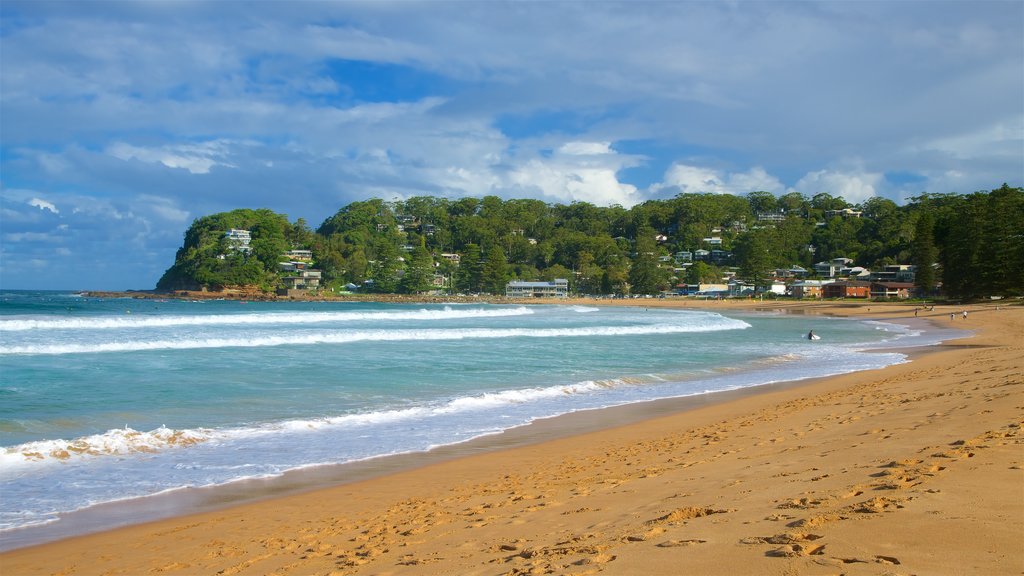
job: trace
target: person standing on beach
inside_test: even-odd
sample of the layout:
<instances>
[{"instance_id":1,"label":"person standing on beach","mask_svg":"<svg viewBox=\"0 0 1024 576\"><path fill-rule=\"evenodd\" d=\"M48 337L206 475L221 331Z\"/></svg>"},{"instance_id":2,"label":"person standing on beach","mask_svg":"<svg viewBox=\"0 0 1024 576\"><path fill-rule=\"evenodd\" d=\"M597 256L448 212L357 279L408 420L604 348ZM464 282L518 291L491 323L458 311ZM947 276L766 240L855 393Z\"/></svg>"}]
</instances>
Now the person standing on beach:
<instances>
[{"instance_id":1,"label":"person standing on beach","mask_svg":"<svg viewBox=\"0 0 1024 576\"><path fill-rule=\"evenodd\" d=\"M963 310L962 313L962 317L965 321L966 320L968 316L968 312L965 310Z\"/></svg>"}]
</instances>

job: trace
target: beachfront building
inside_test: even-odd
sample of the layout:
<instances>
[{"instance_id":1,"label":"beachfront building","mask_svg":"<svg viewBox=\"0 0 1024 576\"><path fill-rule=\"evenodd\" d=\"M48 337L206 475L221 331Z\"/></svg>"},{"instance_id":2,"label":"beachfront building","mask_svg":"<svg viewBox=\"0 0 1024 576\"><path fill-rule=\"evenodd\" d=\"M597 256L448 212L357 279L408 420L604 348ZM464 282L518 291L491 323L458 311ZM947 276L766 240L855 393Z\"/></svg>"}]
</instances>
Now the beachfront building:
<instances>
[{"instance_id":1,"label":"beachfront building","mask_svg":"<svg viewBox=\"0 0 1024 576\"><path fill-rule=\"evenodd\" d=\"M568 298L568 280L564 279L556 279L554 281L544 282L510 281L506 287L506 297L513 298Z\"/></svg>"},{"instance_id":2,"label":"beachfront building","mask_svg":"<svg viewBox=\"0 0 1024 576\"><path fill-rule=\"evenodd\" d=\"M915 279L915 269L914 265L900 264L895 265L887 265L880 271L872 272L870 280L882 282L900 282L913 283Z\"/></svg>"},{"instance_id":3,"label":"beachfront building","mask_svg":"<svg viewBox=\"0 0 1024 576\"><path fill-rule=\"evenodd\" d=\"M910 298L915 288L914 283L904 282L871 282L870 294L872 298L882 298L905 299Z\"/></svg>"},{"instance_id":4,"label":"beachfront building","mask_svg":"<svg viewBox=\"0 0 1024 576\"><path fill-rule=\"evenodd\" d=\"M791 296L798 299L813 298L821 298L822 294L823 286L832 281L808 280L803 280L791 283L789 287Z\"/></svg>"},{"instance_id":5,"label":"beachfront building","mask_svg":"<svg viewBox=\"0 0 1024 576\"><path fill-rule=\"evenodd\" d=\"M870 295L870 289L871 285L869 282L857 281L841 281L823 285L822 290L823 298L868 298Z\"/></svg>"}]
</instances>

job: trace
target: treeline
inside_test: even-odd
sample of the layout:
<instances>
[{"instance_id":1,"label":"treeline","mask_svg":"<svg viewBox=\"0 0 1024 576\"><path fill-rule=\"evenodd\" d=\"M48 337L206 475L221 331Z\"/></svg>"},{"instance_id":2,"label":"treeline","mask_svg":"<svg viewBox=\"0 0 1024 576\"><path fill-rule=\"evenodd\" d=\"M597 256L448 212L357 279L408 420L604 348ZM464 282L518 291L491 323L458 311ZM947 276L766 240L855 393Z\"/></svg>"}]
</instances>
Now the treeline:
<instances>
[{"instance_id":1,"label":"treeline","mask_svg":"<svg viewBox=\"0 0 1024 576\"><path fill-rule=\"evenodd\" d=\"M773 269L799 266L812 270L815 262L844 256L867 268L909 263L917 265L919 288L929 294L938 284L950 298L1024 294L1024 189L1004 185L999 189L971 194L923 194L902 206L877 196L857 206L825 193L809 198L795 192L778 197L763 191L742 196L685 193L672 199L647 201L628 210L620 206L600 207L582 202L562 205L527 199L417 197L389 203L379 199L353 202L326 220L314 231L301 219L294 223L274 211L242 209L198 218L190 227L172 265L158 283L157 289L188 289L246 285L272 289L278 285L281 254L292 249L309 249L327 287L338 287L350 283L381 293L419 293L433 289L435 278L443 277L452 291L502 294L509 279L536 280L569 279L573 291L583 294L655 294L679 283L720 282L725 267L736 268L739 278L761 285L770 280ZM696 262L681 275L670 257L679 251L717 250L715 263ZM235 250L224 233L231 228L250 230L252 239L249 251Z\"/></svg>"}]
</instances>

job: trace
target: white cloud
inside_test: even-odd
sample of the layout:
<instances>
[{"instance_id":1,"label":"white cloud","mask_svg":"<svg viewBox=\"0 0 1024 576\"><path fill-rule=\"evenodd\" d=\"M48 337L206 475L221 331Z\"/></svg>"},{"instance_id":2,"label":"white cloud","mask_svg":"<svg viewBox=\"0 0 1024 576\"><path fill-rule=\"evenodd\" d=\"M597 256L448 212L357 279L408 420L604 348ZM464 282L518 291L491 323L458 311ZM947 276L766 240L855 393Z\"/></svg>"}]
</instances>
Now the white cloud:
<instances>
[{"instance_id":1,"label":"white cloud","mask_svg":"<svg viewBox=\"0 0 1024 576\"><path fill-rule=\"evenodd\" d=\"M855 204L863 202L874 196L878 195L885 183L884 175L880 173L873 173L860 169L850 169L848 170L821 170L808 173L797 182L793 189L803 194L811 197L820 193L827 193L835 197L841 197L848 202Z\"/></svg>"},{"instance_id":2,"label":"white cloud","mask_svg":"<svg viewBox=\"0 0 1024 576\"><path fill-rule=\"evenodd\" d=\"M678 163L673 163L666 172L663 182L652 187L655 191L667 188L677 188L682 193L712 193L742 195L754 191L766 191L777 195L785 190L784 185L775 177L769 174L761 167L754 167L746 172L736 172L728 173L709 168Z\"/></svg>"},{"instance_id":3,"label":"white cloud","mask_svg":"<svg viewBox=\"0 0 1024 576\"><path fill-rule=\"evenodd\" d=\"M561 154L578 156L587 155L595 155L612 154L616 153L610 148L610 142L588 142L575 141L568 142L559 147L558 150Z\"/></svg>"},{"instance_id":4,"label":"white cloud","mask_svg":"<svg viewBox=\"0 0 1024 576\"><path fill-rule=\"evenodd\" d=\"M56 206L52 203L48 201L37 198L32 198L28 203L28 204L41 210L47 210L55 214L59 214L59 211Z\"/></svg>"},{"instance_id":5,"label":"white cloud","mask_svg":"<svg viewBox=\"0 0 1024 576\"><path fill-rule=\"evenodd\" d=\"M148 163L159 163L171 168L185 169L193 174L208 174L213 166L237 167L226 160L230 155L232 142L228 140L216 140L194 144L172 145L150 148L135 146L122 142L116 142L107 148L107 154L122 160L136 160Z\"/></svg>"},{"instance_id":6,"label":"white cloud","mask_svg":"<svg viewBox=\"0 0 1024 576\"><path fill-rule=\"evenodd\" d=\"M507 179L510 188L526 192L531 196L539 195L548 200L563 203L582 201L604 206L616 204L629 207L643 200L635 186L620 182L617 175L621 169L636 165L638 158L619 154L606 142L589 142L575 141L562 144L547 158L533 158L517 166L508 172Z\"/></svg>"},{"instance_id":7,"label":"white cloud","mask_svg":"<svg viewBox=\"0 0 1024 576\"><path fill-rule=\"evenodd\" d=\"M1019 158L1024 152L1024 114L1010 120L999 122L984 128L972 130L964 133L937 138L932 140L921 147L925 150L934 150L944 152L957 159L971 159L1005 155L1012 155Z\"/></svg>"}]
</instances>

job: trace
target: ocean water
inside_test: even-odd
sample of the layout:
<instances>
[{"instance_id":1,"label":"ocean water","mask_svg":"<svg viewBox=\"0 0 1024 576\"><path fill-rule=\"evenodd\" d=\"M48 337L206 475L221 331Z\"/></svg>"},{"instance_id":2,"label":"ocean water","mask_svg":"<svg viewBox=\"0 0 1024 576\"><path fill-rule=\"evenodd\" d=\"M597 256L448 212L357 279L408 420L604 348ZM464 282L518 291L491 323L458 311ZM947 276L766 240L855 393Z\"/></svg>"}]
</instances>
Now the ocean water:
<instances>
[{"instance_id":1,"label":"ocean water","mask_svg":"<svg viewBox=\"0 0 1024 576\"><path fill-rule=\"evenodd\" d=\"M949 335L886 323L811 316L619 307L463 304L434 305L99 299L69 293L0 291L0 541L19 528L58 521L60 514L108 502L280 474L288 470L426 450L495 433L541 418L576 411L870 369L905 361L905 356L888 348L934 344ZM823 338L812 342L803 338L811 328Z\"/></svg>"}]
</instances>

